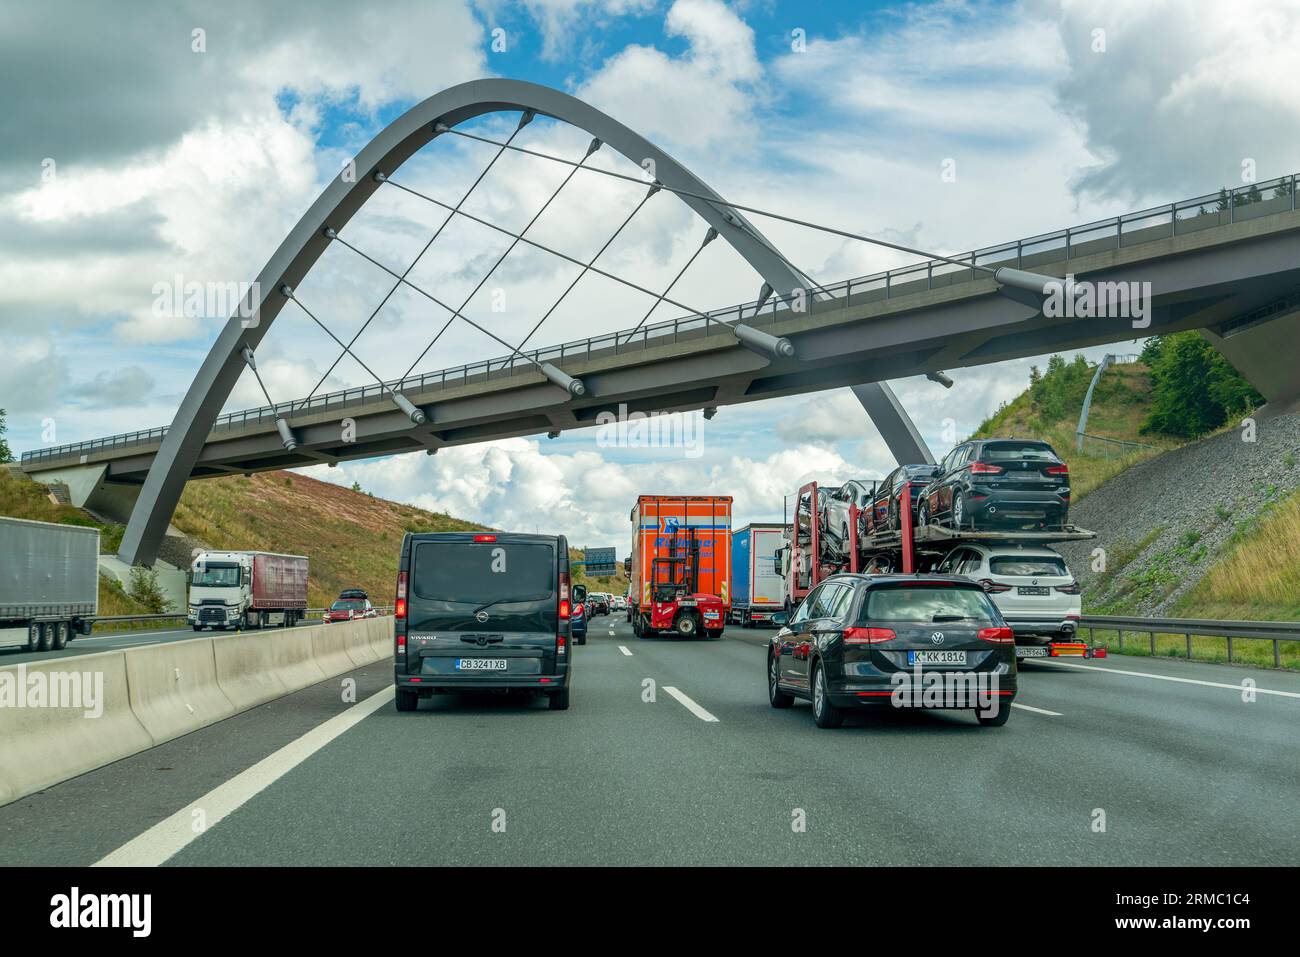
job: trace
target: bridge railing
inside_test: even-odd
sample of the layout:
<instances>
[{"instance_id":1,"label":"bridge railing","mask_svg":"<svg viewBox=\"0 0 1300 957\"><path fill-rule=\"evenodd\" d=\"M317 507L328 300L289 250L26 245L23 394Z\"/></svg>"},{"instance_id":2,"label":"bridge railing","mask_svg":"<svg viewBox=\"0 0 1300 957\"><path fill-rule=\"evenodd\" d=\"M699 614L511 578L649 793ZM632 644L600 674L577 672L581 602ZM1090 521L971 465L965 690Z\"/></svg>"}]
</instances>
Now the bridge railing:
<instances>
[{"instance_id":1,"label":"bridge railing","mask_svg":"<svg viewBox=\"0 0 1300 957\"><path fill-rule=\"evenodd\" d=\"M883 300L971 281L983 275L973 267L1006 265L1029 269L1051 264L1297 209L1297 173L1268 180L967 252L950 258L971 262L971 267L932 260L816 287L806 301L808 311ZM762 307L755 301L648 324L636 330L623 330L414 376L385 384L352 388L275 405L224 413L215 422L214 433L291 415L324 411L375 401L391 390L420 393L532 371L540 363L613 354L726 332L727 324L740 320L758 326L775 324L782 313L789 313L805 293L775 294ZM157 428L25 452L20 459L25 464L90 454L104 449L161 442L167 428Z\"/></svg>"}]
</instances>

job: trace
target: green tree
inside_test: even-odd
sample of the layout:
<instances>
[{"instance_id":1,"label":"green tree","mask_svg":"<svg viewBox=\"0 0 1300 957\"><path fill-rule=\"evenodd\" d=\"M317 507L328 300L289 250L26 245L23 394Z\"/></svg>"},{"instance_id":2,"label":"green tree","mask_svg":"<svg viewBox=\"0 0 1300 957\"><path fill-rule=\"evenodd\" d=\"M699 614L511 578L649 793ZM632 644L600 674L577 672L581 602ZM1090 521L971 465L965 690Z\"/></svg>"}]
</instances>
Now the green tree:
<instances>
[{"instance_id":1,"label":"green tree","mask_svg":"<svg viewBox=\"0 0 1300 957\"><path fill-rule=\"evenodd\" d=\"M6 416L7 414L5 408L0 408L0 463L8 463L14 461L12 453L4 437L7 432Z\"/></svg>"},{"instance_id":2,"label":"green tree","mask_svg":"<svg viewBox=\"0 0 1300 957\"><path fill-rule=\"evenodd\" d=\"M1221 426L1235 416L1241 415L1260 404L1264 399L1208 341L1193 330L1161 337L1158 345L1144 348L1144 358L1150 350L1151 360L1147 360L1152 372L1152 406L1141 430L1188 438L1195 438Z\"/></svg>"},{"instance_id":3,"label":"green tree","mask_svg":"<svg viewBox=\"0 0 1300 957\"><path fill-rule=\"evenodd\" d=\"M156 570L142 566L133 566L130 573L128 592L130 597L153 613L162 614L172 610L170 601L164 594L158 583Z\"/></svg>"}]
</instances>

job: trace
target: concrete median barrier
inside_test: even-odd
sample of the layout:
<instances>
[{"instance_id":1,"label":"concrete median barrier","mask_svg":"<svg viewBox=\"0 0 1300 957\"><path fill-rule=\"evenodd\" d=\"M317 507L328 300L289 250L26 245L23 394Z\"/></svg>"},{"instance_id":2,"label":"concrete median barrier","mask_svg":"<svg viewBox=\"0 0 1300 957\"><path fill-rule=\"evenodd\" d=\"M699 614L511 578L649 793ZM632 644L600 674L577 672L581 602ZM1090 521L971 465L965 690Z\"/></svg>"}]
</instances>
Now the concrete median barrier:
<instances>
[{"instance_id":1,"label":"concrete median barrier","mask_svg":"<svg viewBox=\"0 0 1300 957\"><path fill-rule=\"evenodd\" d=\"M125 654L130 706L135 715L159 744L232 715L238 710L218 684L214 644L221 639L202 638L191 640L144 646L127 650Z\"/></svg>"},{"instance_id":2,"label":"concrete median barrier","mask_svg":"<svg viewBox=\"0 0 1300 957\"><path fill-rule=\"evenodd\" d=\"M160 643L83 656L67 656L0 668L0 805L145 750L277 698L391 656L392 618L386 618Z\"/></svg>"},{"instance_id":3,"label":"concrete median barrier","mask_svg":"<svg viewBox=\"0 0 1300 957\"><path fill-rule=\"evenodd\" d=\"M130 707L126 652L116 651L89 655L56 658L0 668L0 805L147 749L157 743Z\"/></svg>"}]
</instances>

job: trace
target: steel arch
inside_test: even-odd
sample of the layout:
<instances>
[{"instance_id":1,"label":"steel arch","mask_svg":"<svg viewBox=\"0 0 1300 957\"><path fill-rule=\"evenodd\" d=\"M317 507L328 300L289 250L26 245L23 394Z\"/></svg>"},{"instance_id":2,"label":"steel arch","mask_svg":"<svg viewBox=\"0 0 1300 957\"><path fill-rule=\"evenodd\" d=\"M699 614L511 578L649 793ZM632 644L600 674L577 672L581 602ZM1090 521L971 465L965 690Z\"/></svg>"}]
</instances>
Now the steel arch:
<instances>
[{"instance_id":1,"label":"steel arch","mask_svg":"<svg viewBox=\"0 0 1300 957\"><path fill-rule=\"evenodd\" d=\"M434 124L440 122L450 127L491 112L532 110L582 129L637 164L653 159L656 178L666 186L712 197L721 197L666 153L629 128L582 101L560 91L524 81L493 78L467 82L439 92L410 109L378 134L355 158L355 178L336 177L287 236L258 276L258 324L247 327L238 314L231 317L217 338L184 397L154 459L131 514L118 554L126 563L152 565L179 498L218 415L245 366L242 350L256 347L286 303L281 287L296 287L330 243L324 228L341 229L381 185L372 174L392 172L435 137ZM689 195L681 199L708 223L776 290L792 290L806 285L765 237L739 213ZM882 382L856 387L871 399L868 410L893 453L901 461L928 461L928 449L890 391Z\"/></svg>"}]
</instances>

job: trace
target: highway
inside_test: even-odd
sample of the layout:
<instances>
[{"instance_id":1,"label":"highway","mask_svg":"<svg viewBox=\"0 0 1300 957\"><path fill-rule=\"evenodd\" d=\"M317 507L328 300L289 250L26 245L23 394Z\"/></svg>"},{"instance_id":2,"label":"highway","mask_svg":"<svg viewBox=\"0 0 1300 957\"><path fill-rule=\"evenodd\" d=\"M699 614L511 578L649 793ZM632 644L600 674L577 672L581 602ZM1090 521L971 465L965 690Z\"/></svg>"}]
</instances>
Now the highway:
<instances>
[{"instance_id":1,"label":"highway","mask_svg":"<svg viewBox=\"0 0 1300 957\"><path fill-rule=\"evenodd\" d=\"M618 616L595 619L586 646L575 647L572 708L550 713L543 702L490 697L438 697L405 715L393 708L391 664L386 661L316 685L0 808L0 865L172 864L176 865L605 864L1282 865L1300 859L1300 735L1300 674L1141 658L1035 663L1023 668L1018 706L1006 728L984 729L967 713L881 713L828 732L815 728L807 704L776 712L766 703L763 632L730 627L722 641L637 640ZM1242 701L1245 678L1257 685L1254 701ZM349 679L356 684L352 701L340 694ZM1101 811L1106 831L1093 830Z\"/></svg>"}]
</instances>

